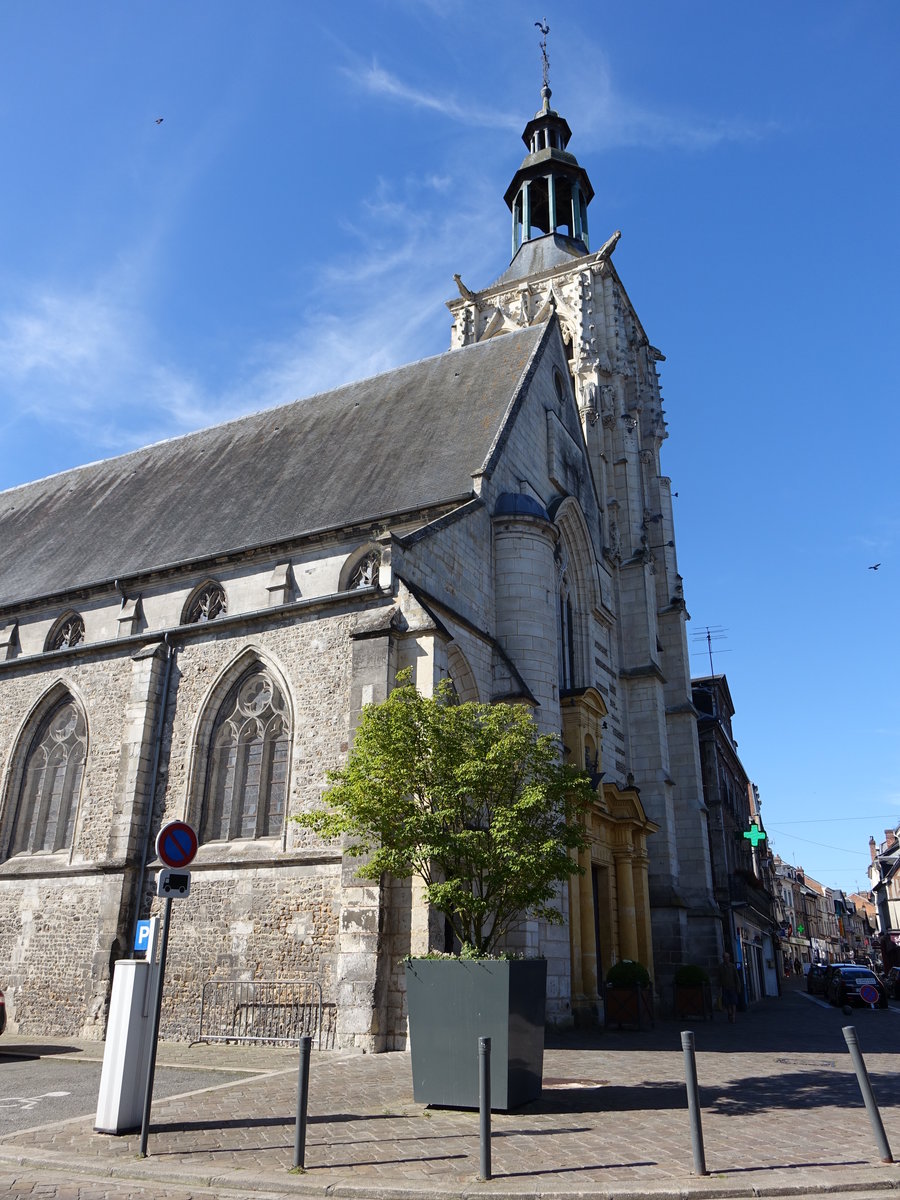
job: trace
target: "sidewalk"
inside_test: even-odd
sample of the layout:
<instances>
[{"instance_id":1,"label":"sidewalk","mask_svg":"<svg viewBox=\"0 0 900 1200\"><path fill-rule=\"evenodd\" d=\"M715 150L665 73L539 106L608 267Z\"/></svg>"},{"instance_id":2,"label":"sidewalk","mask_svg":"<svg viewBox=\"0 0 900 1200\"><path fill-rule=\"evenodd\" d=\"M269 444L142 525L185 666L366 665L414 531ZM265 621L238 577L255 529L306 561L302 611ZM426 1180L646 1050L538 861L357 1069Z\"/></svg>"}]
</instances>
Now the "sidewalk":
<instances>
[{"instance_id":1,"label":"sidewalk","mask_svg":"<svg viewBox=\"0 0 900 1200\"><path fill-rule=\"evenodd\" d=\"M210 1190L220 1196L345 1196L360 1199L489 1197L748 1197L844 1193L844 1199L900 1193L900 1166L881 1164L840 1028L855 1024L891 1148L900 1158L900 1089L897 1070L900 1011L857 1011L851 1019L789 988L783 998L765 1002L730 1026L719 1016L713 1023L694 1023L708 1177L694 1177L679 1024L662 1020L653 1031L570 1035L552 1041L545 1054L543 1098L514 1113L492 1115L493 1181L478 1183L478 1113L427 1109L413 1103L408 1055L326 1052L312 1055L305 1175L291 1175L297 1081L294 1050L161 1043L158 1064L212 1067L242 1074L235 1081L154 1102L148 1159L138 1160L138 1135L114 1138L93 1133L92 1115L0 1137L0 1194L21 1195L39 1178L41 1195L77 1196L76 1179L95 1180L90 1196L143 1196L178 1200ZM99 1058L102 1046L59 1039L56 1043ZM4 1037L0 1053L9 1053L29 1040ZM54 1180L70 1190L53 1192Z\"/></svg>"}]
</instances>

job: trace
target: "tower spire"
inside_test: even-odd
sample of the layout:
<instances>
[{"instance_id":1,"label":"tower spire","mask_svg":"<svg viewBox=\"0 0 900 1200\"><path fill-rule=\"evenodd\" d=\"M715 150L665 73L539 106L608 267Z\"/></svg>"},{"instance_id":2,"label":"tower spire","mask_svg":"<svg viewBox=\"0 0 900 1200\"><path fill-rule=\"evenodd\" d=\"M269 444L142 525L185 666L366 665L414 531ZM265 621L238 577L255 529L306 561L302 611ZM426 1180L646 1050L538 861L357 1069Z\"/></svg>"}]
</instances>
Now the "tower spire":
<instances>
[{"instance_id":1,"label":"tower spire","mask_svg":"<svg viewBox=\"0 0 900 1200\"><path fill-rule=\"evenodd\" d=\"M589 251L587 209L594 193L587 174L567 148L571 133L568 123L550 106L549 65L546 40L551 28L545 19L534 23L541 33L542 77L542 106L525 128L522 137L529 151L506 191L504 199L512 214L512 255L514 259L524 244L548 234L564 242L569 253L584 254Z\"/></svg>"}]
</instances>

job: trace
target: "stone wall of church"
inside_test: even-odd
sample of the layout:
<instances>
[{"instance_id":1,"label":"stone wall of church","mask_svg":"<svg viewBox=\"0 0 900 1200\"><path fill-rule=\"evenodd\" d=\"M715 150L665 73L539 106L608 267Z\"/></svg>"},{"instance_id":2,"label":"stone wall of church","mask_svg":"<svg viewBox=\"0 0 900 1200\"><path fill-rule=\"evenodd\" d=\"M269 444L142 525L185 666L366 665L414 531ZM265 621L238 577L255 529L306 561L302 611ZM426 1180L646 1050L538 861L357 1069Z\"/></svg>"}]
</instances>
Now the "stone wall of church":
<instances>
[{"instance_id":1,"label":"stone wall of church","mask_svg":"<svg viewBox=\"0 0 900 1200\"><path fill-rule=\"evenodd\" d=\"M140 745L133 744L132 706L136 691L149 684L150 666L107 654L85 654L76 659L62 654L4 673L0 713L0 853L7 855L22 764L36 726L27 719L49 693L61 695L63 686L83 708L87 724L88 752L71 848L52 853L20 855L0 862L0 956L9 1017L22 1032L45 1032L71 1036L102 1036L111 959L120 952L120 901L134 785L143 767ZM103 863L107 873L101 876L92 869Z\"/></svg>"},{"instance_id":2,"label":"stone wall of church","mask_svg":"<svg viewBox=\"0 0 900 1200\"><path fill-rule=\"evenodd\" d=\"M58 654L25 657L4 667L0 731L0 851L7 849L23 759L37 722L27 720L45 696L67 689L84 709L87 726L87 756L73 847L53 854L19 854L0 863L0 958L11 1020L19 1031L102 1037L112 962L129 951L140 863L145 844L152 747L165 668L162 646L132 640L92 650L86 645ZM321 983L332 1036L338 988L342 888L340 846L323 842L288 819L279 837L202 845L194 866L191 896L174 904L163 1025L169 1036L196 1037L201 985L208 979L313 979ZM323 605L179 629L172 638L173 657L150 834L175 816L199 825L205 768L199 757L225 677L236 677L257 654L279 677L292 713L292 746L287 804L288 817L318 801L329 769L342 763L349 747L351 702L351 628L360 599L348 595L347 602L326 601ZM160 910L153 893L157 868L151 843L140 914Z\"/></svg>"},{"instance_id":3,"label":"stone wall of church","mask_svg":"<svg viewBox=\"0 0 900 1200\"><path fill-rule=\"evenodd\" d=\"M198 1036L201 990L206 981L265 980L299 980L319 982L327 1009L325 1023L330 1037L334 1037L335 951L338 927L340 862L311 865L299 864L193 870L190 897L173 903L169 953L161 1028L163 1038L190 1039Z\"/></svg>"},{"instance_id":4,"label":"stone wall of church","mask_svg":"<svg viewBox=\"0 0 900 1200\"><path fill-rule=\"evenodd\" d=\"M103 1037L103 994L94 975L109 971L110 946L102 943L110 906L115 904L118 880L110 877L74 878L69 875L46 875L0 880L0 962L9 1018L20 1033L77 1037Z\"/></svg>"},{"instance_id":5,"label":"stone wall of church","mask_svg":"<svg viewBox=\"0 0 900 1200\"><path fill-rule=\"evenodd\" d=\"M202 752L204 720L210 721L223 676L239 675L255 654L270 666L285 688L292 714L293 734L286 821L281 837L202 845L192 870L191 896L175 904L163 1020L170 1036L196 1036L201 988L207 980L294 979L318 980L327 1006L336 1004L338 936L341 902L340 846L323 842L289 819L317 802L325 785L327 770L341 764L348 750L350 699L350 612L334 614L310 611L273 619L263 627L245 628L240 625L204 630L178 650L160 767L159 824L180 817L199 827L204 776Z\"/></svg>"},{"instance_id":6,"label":"stone wall of church","mask_svg":"<svg viewBox=\"0 0 900 1200\"><path fill-rule=\"evenodd\" d=\"M199 720L213 688L233 664L239 671L241 655L257 652L275 670L286 687L292 711L293 731L288 816L315 802L323 789L327 770L339 764L347 754L349 733L350 675L349 610L336 615L313 610L281 616L274 615L264 626L212 625L189 635L184 645L178 648L160 767L163 820L179 818L198 821L202 782L195 749ZM285 841L287 847L310 844L310 837L288 820Z\"/></svg>"},{"instance_id":7,"label":"stone wall of church","mask_svg":"<svg viewBox=\"0 0 900 1200\"><path fill-rule=\"evenodd\" d=\"M446 521L427 536L412 536L404 547L398 569L408 581L420 587L484 631L490 628L493 616L493 596L490 546L491 530L489 515L484 506L474 506L463 516L452 521Z\"/></svg>"}]
</instances>

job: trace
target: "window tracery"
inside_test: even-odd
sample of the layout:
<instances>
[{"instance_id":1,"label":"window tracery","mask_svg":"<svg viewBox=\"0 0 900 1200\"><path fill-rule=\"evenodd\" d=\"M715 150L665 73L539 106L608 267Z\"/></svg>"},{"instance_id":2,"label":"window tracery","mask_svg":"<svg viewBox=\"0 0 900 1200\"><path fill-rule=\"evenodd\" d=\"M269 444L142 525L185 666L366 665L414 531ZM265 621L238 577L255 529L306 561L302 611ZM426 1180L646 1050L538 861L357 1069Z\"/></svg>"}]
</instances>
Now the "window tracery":
<instances>
[{"instance_id":1,"label":"window tracery","mask_svg":"<svg viewBox=\"0 0 900 1200\"><path fill-rule=\"evenodd\" d=\"M226 614L227 610L227 603L224 590L221 585L214 581L210 581L197 590L189 600L183 620L183 624L206 623Z\"/></svg>"},{"instance_id":2,"label":"window tracery","mask_svg":"<svg viewBox=\"0 0 900 1200\"><path fill-rule=\"evenodd\" d=\"M285 815L290 744L290 721L284 697L268 670L260 666L245 674L229 692L219 710L211 735L201 826L201 840L205 842L278 836L282 831Z\"/></svg>"},{"instance_id":3,"label":"window tracery","mask_svg":"<svg viewBox=\"0 0 900 1200\"><path fill-rule=\"evenodd\" d=\"M381 553L377 550L373 550L362 557L351 572L347 586L347 590L355 590L366 587L374 586L378 581L378 573L381 560Z\"/></svg>"},{"instance_id":4,"label":"window tracery","mask_svg":"<svg viewBox=\"0 0 900 1200\"><path fill-rule=\"evenodd\" d=\"M76 613L70 613L58 622L49 635L46 646L46 650L51 651L71 648L83 642L85 638L85 625L82 617Z\"/></svg>"},{"instance_id":5,"label":"window tracery","mask_svg":"<svg viewBox=\"0 0 900 1200\"><path fill-rule=\"evenodd\" d=\"M86 756L87 734L86 722L80 707L67 695L41 720L26 756L10 844L10 854L53 852L71 845Z\"/></svg>"}]
</instances>

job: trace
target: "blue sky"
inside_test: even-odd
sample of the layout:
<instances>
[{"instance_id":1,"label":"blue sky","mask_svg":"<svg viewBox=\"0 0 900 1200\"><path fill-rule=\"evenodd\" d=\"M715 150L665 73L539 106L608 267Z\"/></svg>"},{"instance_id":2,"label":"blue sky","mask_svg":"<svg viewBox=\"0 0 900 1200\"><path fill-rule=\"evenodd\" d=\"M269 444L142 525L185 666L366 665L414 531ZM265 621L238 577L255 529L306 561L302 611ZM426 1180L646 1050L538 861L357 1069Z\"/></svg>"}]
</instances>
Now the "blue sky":
<instances>
[{"instance_id":1,"label":"blue sky","mask_svg":"<svg viewBox=\"0 0 900 1200\"><path fill-rule=\"evenodd\" d=\"M830 886L864 886L868 838L900 820L895 621L900 570L895 443L900 111L897 77L900 7L892 0L761 0L751 5L661 0L615 5L549 0L533 12L517 1L346 0L330 14L301 0L138 2L4 0L0 21L0 484L2 488L446 350L454 271L474 288L489 284L509 262L509 217L501 197L524 153L519 133L540 102L537 18L548 18L553 103L573 127L572 148L596 188L589 216L594 248L621 228L615 263L651 339L668 357L661 370L669 428L663 468L674 479L678 547L699 675L708 672L703 627L726 629L713 664L729 676L740 756L760 792L774 849Z\"/></svg>"}]
</instances>

